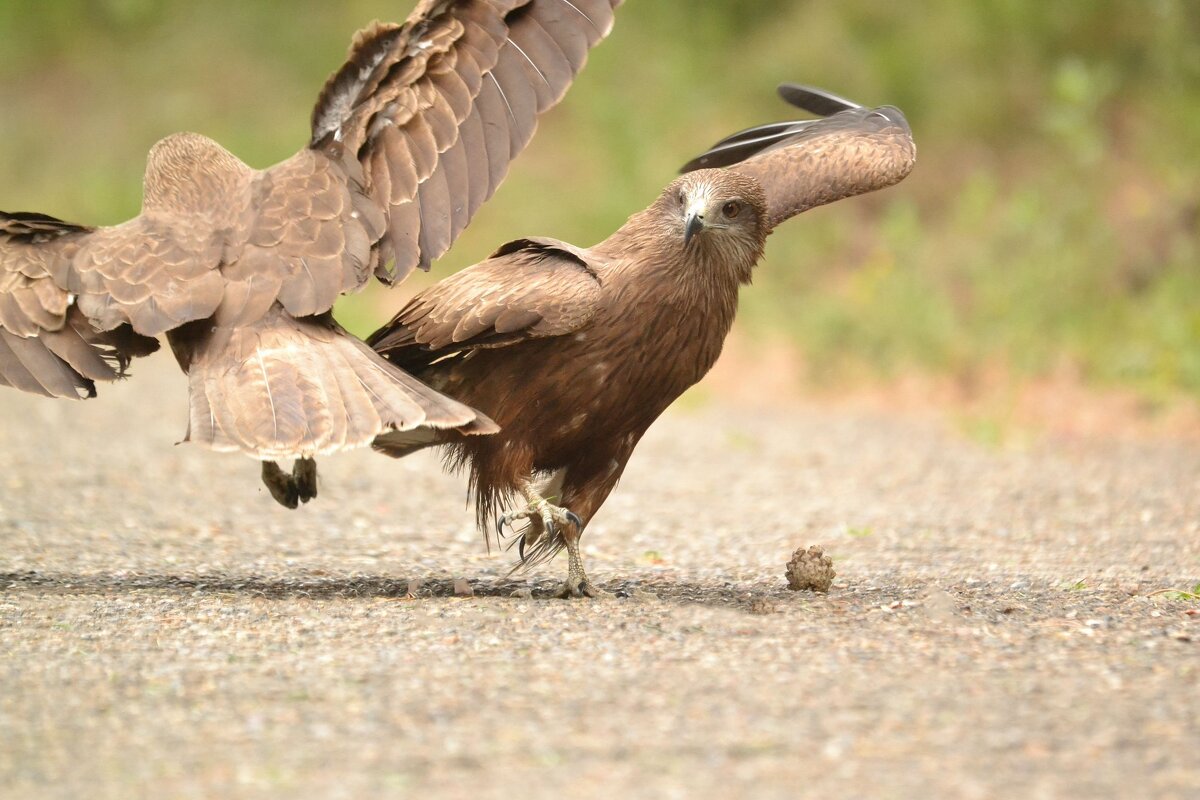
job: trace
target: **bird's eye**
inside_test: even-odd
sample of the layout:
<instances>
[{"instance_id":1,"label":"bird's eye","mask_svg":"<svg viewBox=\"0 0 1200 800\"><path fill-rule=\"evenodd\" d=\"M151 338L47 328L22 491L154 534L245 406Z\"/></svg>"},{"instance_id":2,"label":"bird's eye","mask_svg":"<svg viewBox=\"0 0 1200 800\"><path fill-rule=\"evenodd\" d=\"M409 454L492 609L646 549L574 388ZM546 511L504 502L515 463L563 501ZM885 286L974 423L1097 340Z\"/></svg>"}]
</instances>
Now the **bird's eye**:
<instances>
[{"instance_id":1,"label":"bird's eye","mask_svg":"<svg viewBox=\"0 0 1200 800\"><path fill-rule=\"evenodd\" d=\"M732 219L737 217L741 210L741 204L735 201L730 201L723 206L722 211L725 217Z\"/></svg>"}]
</instances>

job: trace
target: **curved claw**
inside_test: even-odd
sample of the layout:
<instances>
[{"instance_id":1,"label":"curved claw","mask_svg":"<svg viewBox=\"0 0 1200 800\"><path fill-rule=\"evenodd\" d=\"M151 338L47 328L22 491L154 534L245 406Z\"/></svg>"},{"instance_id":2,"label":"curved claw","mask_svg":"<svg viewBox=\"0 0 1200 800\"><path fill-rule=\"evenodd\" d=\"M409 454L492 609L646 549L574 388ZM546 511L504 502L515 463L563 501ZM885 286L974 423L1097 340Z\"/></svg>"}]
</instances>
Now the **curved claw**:
<instances>
[{"instance_id":1,"label":"curved claw","mask_svg":"<svg viewBox=\"0 0 1200 800\"><path fill-rule=\"evenodd\" d=\"M518 550L519 560L522 564L525 560L525 547L526 539L523 534L517 541L517 546Z\"/></svg>"},{"instance_id":2,"label":"curved claw","mask_svg":"<svg viewBox=\"0 0 1200 800\"><path fill-rule=\"evenodd\" d=\"M496 532L498 537L503 538L503 527L506 520L506 515L502 514L496 518L495 526Z\"/></svg>"},{"instance_id":3,"label":"curved claw","mask_svg":"<svg viewBox=\"0 0 1200 800\"><path fill-rule=\"evenodd\" d=\"M565 513L567 518L581 533L583 529L584 524L581 518L574 512L566 508Z\"/></svg>"}]
</instances>

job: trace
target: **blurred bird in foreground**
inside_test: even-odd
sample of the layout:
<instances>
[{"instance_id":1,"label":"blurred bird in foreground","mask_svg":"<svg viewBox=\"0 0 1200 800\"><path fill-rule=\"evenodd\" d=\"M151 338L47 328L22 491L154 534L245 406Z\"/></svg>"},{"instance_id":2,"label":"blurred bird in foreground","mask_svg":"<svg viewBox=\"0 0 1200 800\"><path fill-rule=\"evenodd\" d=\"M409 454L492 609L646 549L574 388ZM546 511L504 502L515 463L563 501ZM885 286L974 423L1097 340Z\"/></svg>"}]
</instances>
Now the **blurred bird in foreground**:
<instances>
[{"instance_id":1,"label":"blurred bird in foreground","mask_svg":"<svg viewBox=\"0 0 1200 800\"><path fill-rule=\"evenodd\" d=\"M667 406L713 367L734 319L740 286L749 283L770 232L784 221L812 207L889 186L903 179L913 167L916 149L905 116L894 107L867 108L819 90L787 85L780 91L790 103L827 118L760 126L730 136L684 167L685 173L602 243L586 249L549 238L524 238L503 245L490 258L419 293L367 341L381 354L438 391L481 410L501 427L494 435L468 437L455 430L424 429L382 434L374 447L397 458L432 445L447 445L450 464L468 469L479 523L486 531L498 510L523 502L496 521L497 535L517 520L525 521L518 543L522 564L534 563L567 549L568 575L559 596L572 597L602 595L586 576L579 549L580 535L618 481L639 439Z\"/></svg>"},{"instance_id":2,"label":"blurred bird in foreground","mask_svg":"<svg viewBox=\"0 0 1200 800\"><path fill-rule=\"evenodd\" d=\"M170 135L150 149L141 215L121 225L96 229L33 213L0 213L0 384L53 397L93 397L96 382L122 378L131 359L154 352L164 334L189 381L190 419L187 440L263 460L262 478L276 500L292 508L316 495L315 455L368 444L384 432L438 429L471 436L497 430L485 414L437 393L386 361L337 325L330 312L339 294L361 288L373 275L391 284L442 255L504 178L510 162L532 138L539 114L559 102L594 46L610 32L617 0L422 0L403 25L375 23L356 35L346 63L326 83L313 112L310 144L291 158L265 170L252 169L214 141L192 132ZM288 475L274 461L298 459Z\"/></svg>"}]
</instances>

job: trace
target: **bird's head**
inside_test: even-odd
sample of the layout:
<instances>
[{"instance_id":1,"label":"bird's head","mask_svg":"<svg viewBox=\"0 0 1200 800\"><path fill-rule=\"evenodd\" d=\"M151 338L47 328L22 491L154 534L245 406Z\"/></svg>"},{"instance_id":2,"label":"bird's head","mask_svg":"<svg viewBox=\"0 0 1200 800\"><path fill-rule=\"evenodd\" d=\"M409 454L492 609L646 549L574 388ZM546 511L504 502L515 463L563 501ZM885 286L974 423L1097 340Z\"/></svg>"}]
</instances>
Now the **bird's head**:
<instances>
[{"instance_id":1,"label":"bird's head","mask_svg":"<svg viewBox=\"0 0 1200 800\"><path fill-rule=\"evenodd\" d=\"M740 280L748 281L750 268L761 258L767 232L764 192L756 180L725 169L710 169L690 172L675 180L663 193L660 204L685 253L709 262L716 260L735 269Z\"/></svg>"},{"instance_id":2,"label":"bird's head","mask_svg":"<svg viewBox=\"0 0 1200 800\"><path fill-rule=\"evenodd\" d=\"M233 198L231 194L245 186L252 170L226 149L211 139L195 133L175 133L157 142L148 154L143 190L143 205L145 209L175 212L216 213L227 209Z\"/></svg>"}]
</instances>

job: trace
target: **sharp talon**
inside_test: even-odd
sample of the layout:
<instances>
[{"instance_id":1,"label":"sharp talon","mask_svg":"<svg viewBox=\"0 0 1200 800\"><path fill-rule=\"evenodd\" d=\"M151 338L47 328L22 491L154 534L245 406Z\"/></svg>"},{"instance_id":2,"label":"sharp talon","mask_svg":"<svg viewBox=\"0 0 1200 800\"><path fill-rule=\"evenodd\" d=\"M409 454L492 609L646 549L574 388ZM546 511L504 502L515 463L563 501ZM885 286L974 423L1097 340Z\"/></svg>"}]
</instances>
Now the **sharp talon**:
<instances>
[{"instance_id":1,"label":"sharp talon","mask_svg":"<svg viewBox=\"0 0 1200 800\"><path fill-rule=\"evenodd\" d=\"M523 563L525 560L525 556L524 552L525 548L525 542L526 540L523 534L517 541L518 553L519 557L519 561Z\"/></svg>"},{"instance_id":2,"label":"sharp talon","mask_svg":"<svg viewBox=\"0 0 1200 800\"><path fill-rule=\"evenodd\" d=\"M498 516L495 523L497 536L503 538L503 528L506 517L503 514Z\"/></svg>"},{"instance_id":3,"label":"sharp talon","mask_svg":"<svg viewBox=\"0 0 1200 800\"><path fill-rule=\"evenodd\" d=\"M567 518L580 532L583 530L584 524L581 518L577 514L567 509L565 512Z\"/></svg>"}]
</instances>

